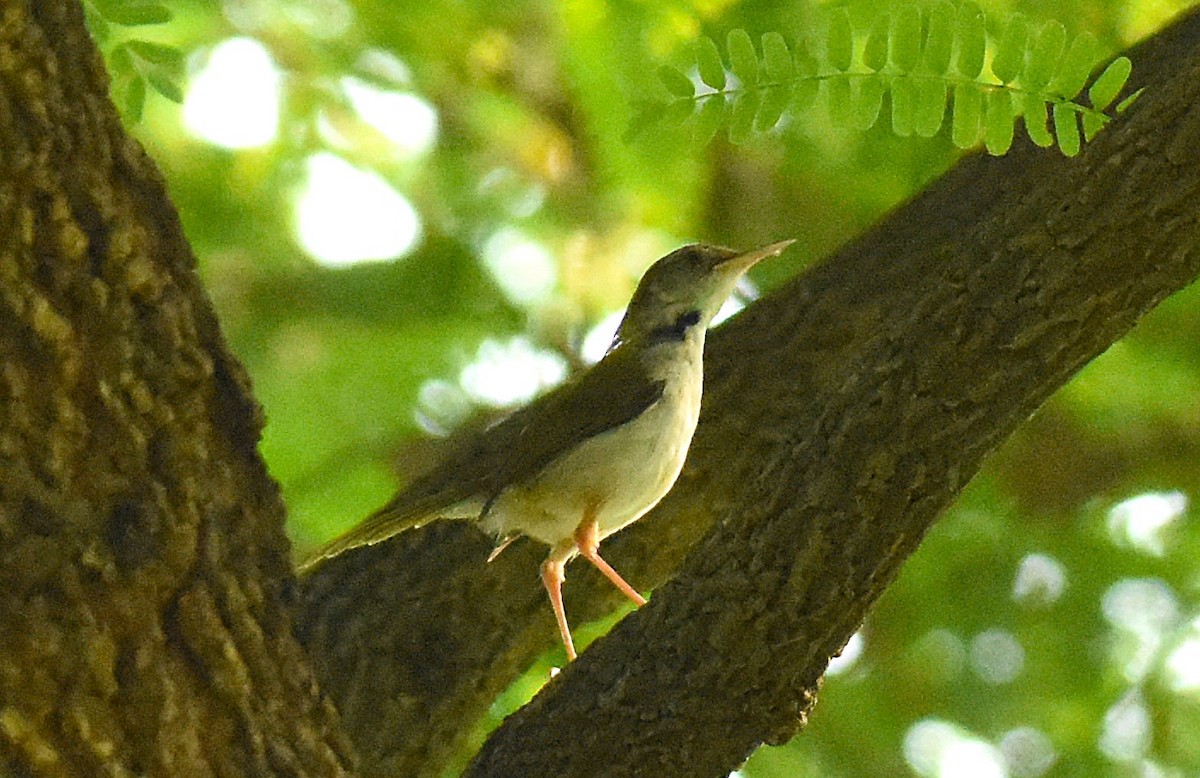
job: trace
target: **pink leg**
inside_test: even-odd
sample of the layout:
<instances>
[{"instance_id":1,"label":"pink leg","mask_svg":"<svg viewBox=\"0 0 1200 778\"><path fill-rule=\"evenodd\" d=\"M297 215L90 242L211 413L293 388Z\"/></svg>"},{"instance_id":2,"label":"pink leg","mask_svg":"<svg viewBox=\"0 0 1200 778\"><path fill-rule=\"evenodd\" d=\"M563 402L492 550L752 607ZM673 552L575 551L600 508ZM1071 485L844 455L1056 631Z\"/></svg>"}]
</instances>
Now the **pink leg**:
<instances>
[{"instance_id":1,"label":"pink leg","mask_svg":"<svg viewBox=\"0 0 1200 778\"><path fill-rule=\"evenodd\" d=\"M574 551L574 543L565 541L552 548L550 555L541 565L541 575L544 587L548 593L569 661L573 661L577 656L566 617L561 588L565 577L564 567L565 561Z\"/></svg>"},{"instance_id":2,"label":"pink leg","mask_svg":"<svg viewBox=\"0 0 1200 778\"><path fill-rule=\"evenodd\" d=\"M614 584L618 589L639 606L646 604L646 600L611 567L598 553L598 527L595 519L586 518L575 531L575 543L581 555L590 562Z\"/></svg>"}]
</instances>

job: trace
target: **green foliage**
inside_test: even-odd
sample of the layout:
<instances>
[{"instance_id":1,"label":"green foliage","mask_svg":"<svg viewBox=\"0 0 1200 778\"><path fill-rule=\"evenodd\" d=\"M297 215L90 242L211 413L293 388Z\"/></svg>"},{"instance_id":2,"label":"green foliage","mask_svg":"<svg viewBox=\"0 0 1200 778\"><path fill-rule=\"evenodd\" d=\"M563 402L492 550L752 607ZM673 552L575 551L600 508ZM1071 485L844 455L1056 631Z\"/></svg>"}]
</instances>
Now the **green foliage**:
<instances>
[{"instance_id":1,"label":"green foliage","mask_svg":"<svg viewBox=\"0 0 1200 778\"><path fill-rule=\"evenodd\" d=\"M845 7L828 11L816 37L798 42L794 54L781 34L771 31L762 36L761 57L747 31L737 28L727 35L728 72L737 80L731 83L716 42L703 36L695 47L697 72L709 92L697 92L692 79L674 66L662 65L658 75L673 100L648 104L629 132L631 137L657 122L692 123L694 138L707 143L725 122L730 140L738 144L811 107L814 97L822 97L828 117L837 125L866 131L880 119L883 95L889 96L891 129L898 136L934 137L942 128L949 106L952 143L966 149L982 140L989 153L1002 156L1011 146L1018 117L1024 116L1027 134L1040 147L1055 145L1068 157L1078 153L1083 139L1088 140L1129 104L1127 100L1109 110L1131 75L1131 63L1125 56L1114 59L1087 88L1087 102L1080 96L1099 60L1099 47L1089 34L1080 34L1067 46L1067 29L1056 20L1037 24L1018 12L1007 17L1000 35L990 38L983 13L974 4L940 0L924 7L906 3L880 10L865 32L857 32Z\"/></svg>"},{"instance_id":2,"label":"green foliage","mask_svg":"<svg viewBox=\"0 0 1200 778\"><path fill-rule=\"evenodd\" d=\"M169 8L152 0L84 0L84 9L90 31L103 50L112 80L112 96L126 120L135 123L141 119L144 108L147 86L169 100L180 104L183 98L180 82L183 56L179 49L138 38L115 39L117 35L113 27L141 27L166 23L173 18Z\"/></svg>"}]
</instances>

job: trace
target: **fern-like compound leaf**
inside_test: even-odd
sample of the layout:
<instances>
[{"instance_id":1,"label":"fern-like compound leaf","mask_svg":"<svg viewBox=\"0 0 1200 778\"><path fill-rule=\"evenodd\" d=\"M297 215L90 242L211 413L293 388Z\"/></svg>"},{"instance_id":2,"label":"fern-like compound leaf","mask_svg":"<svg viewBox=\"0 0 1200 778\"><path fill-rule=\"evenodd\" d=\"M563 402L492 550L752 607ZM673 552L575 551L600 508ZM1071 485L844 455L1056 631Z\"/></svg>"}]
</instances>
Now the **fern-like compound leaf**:
<instances>
[{"instance_id":1,"label":"fern-like compound leaf","mask_svg":"<svg viewBox=\"0 0 1200 778\"><path fill-rule=\"evenodd\" d=\"M888 10L875 13L866 32L855 32L845 6L826 11L817 33L790 46L781 33L767 32L761 38L761 55L747 31L736 29L727 34L725 57L711 38L699 38L695 50L699 79L716 93L697 94L697 82L683 71L664 64L657 73L673 99L651 110L640 110L635 126L654 121L690 128L694 138L705 143L725 124L732 143L743 143L755 133L771 131L784 117L805 114L818 99L831 125L867 130L878 122L887 95L892 129L898 136L937 136L951 108L951 141L966 149L982 141L991 154L1001 154L1011 147L1017 117L1021 116L1032 143L1045 148L1057 144L1064 154L1077 154L1081 146L1137 96L1132 94L1113 109L1130 75L1129 61L1121 57L1108 64L1087 90L1091 105L1077 97L1089 81L1098 47L1093 37L1081 34L1067 45L1066 27L1057 22L1034 24L1019 13L1008 16L998 38L989 38L983 14L974 3L954 0L928 0L922 5L900 0ZM114 62L114 80L134 97L149 84L169 94L172 85L159 72L172 58L171 49L135 48ZM730 87L728 72L738 80ZM99 0L124 4L131 0Z\"/></svg>"},{"instance_id":2,"label":"fern-like compound leaf","mask_svg":"<svg viewBox=\"0 0 1200 778\"><path fill-rule=\"evenodd\" d=\"M765 73L769 81L776 84L780 84L789 81L794 75L792 56L782 35L776 32L768 32L762 36L763 62Z\"/></svg>"},{"instance_id":3,"label":"fern-like compound leaf","mask_svg":"<svg viewBox=\"0 0 1200 778\"><path fill-rule=\"evenodd\" d=\"M726 73L716 44L710 37L703 36L696 41L695 51L699 75L703 83L717 91L724 91L726 84Z\"/></svg>"},{"instance_id":4,"label":"fern-like compound leaf","mask_svg":"<svg viewBox=\"0 0 1200 778\"><path fill-rule=\"evenodd\" d=\"M758 61L752 40L747 32L743 29L734 29L727 35L727 47L729 55L731 69L734 74L742 83L743 87L751 89L758 84Z\"/></svg>"},{"instance_id":5,"label":"fern-like compound leaf","mask_svg":"<svg viewBox=\"0 0 1200 778\"><path fill-rule=\"evenodd\" d=\"M1057 71L1062 60L1066 39L1066 31L1063 25L1055 20L1042 26L1029 52L1025 70L1022 76L1022 85L1027 89L1033 91L1043 90Z\"/></svg>"},{"instance_id":6,"label":"fern-like compound leaf","mask_svg":"<svg viewBox=\"0 0 1200 778\"><path fill-rule=\"evenodd\" d=\"M660 80L669 93L674 97L687 98L693 97L695 93L695 87L691 79L678 69L664 63L658 69L657 73Z\"/></svg>"},{"instance_id":7,"label":"fern-like compound leaf","mask_svg":"<svg viewBox=\"0 0 1200 778\"><path fill-rule=\"evenodd\" d=\"M1100 112L1106 109L1123 89L1132 69L1131 61L1125 56L1115 58L1096 79L1088 90L1088 96L1093 108Z\"/></svg>"},{"instance_id":8,"label":"fern-like compound leaf","mask_svg":"<svg viewBox=\"0 0 1200 778\"><path fill-rule=\"evenodd\" d=\"M1002 83L1009 83L1015 81L1023 66L1028 32L1028 22L1021 13L1014 13L1009 19L997 47L992 64L992 72Z\"/></svg>"}]
</instances>

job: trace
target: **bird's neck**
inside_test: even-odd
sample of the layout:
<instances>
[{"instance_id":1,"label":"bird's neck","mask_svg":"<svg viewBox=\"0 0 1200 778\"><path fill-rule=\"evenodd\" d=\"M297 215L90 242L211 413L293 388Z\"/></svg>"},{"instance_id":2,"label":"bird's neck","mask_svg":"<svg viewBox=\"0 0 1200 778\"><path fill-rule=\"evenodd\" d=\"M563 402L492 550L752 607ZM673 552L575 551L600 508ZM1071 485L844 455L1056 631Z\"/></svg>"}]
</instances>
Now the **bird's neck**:
<instances>
[{"instance_id":1,"label":"bird's neck","mask_svg":"<svg viewBox=\"0 0 1200 778\"><path fill-rule=\"evenodd\" d=\"M639 334L636 338L624 342L619 332L613 346L637 348L646 376L652 380L664 380L670 383L681 380L697 380L700 376L702 358L707 324L698 312L686 311L652 328Z\"/></svg>"}]
</instances>

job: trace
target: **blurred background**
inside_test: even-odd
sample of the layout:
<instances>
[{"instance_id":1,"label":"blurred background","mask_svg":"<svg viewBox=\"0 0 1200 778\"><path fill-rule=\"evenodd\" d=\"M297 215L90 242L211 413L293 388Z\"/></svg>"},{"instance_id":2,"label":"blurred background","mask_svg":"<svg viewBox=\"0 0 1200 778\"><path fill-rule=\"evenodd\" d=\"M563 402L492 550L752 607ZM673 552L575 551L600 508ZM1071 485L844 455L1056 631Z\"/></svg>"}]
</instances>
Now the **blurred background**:
<instances>
[{"instance_id":1,"label":"blurred background","mask_svg":"<svg viewBox=\"0 0 1200 778\"><path fill-rule=\"evenodd\" d=\"M173 21L126 32L183 50L182 105L151 95L135 131L163 170L231 344L248 366L268 420L262 452L283 488L298 553L365 517L429 459L429 442L469 419L517 405L602 354L629 293L650 262L683 243L701 240L744 248L792 236L799 242L785 257L757 268L743 301L813 264L944 171L959 155L946 136L898 139L885 124L863 134L835 127L817 110L734 147L723 135L702 147L682 133L650 132L631 142L622 139L639 98L664 95L653 73L665 61L688 71L697 34L722 40L731 28L801 37L817 13L812 2L608 1L169 0ZM1174 296L1058 394L990 459L832 667L808 729L787 746L760 749L739 772L744 777L906 775L932 778L1200 775L1200 536L1191 502L1200 492L1200 292L1192 288ZM1188 4L1167 0L982 2L992 20L1016 10L1094 35L1110 53L1152 33ZM547 677L543 665L500 699L478 737ZM851 4L860 17L878 3Z\"/></svg>"}]
</instances>

